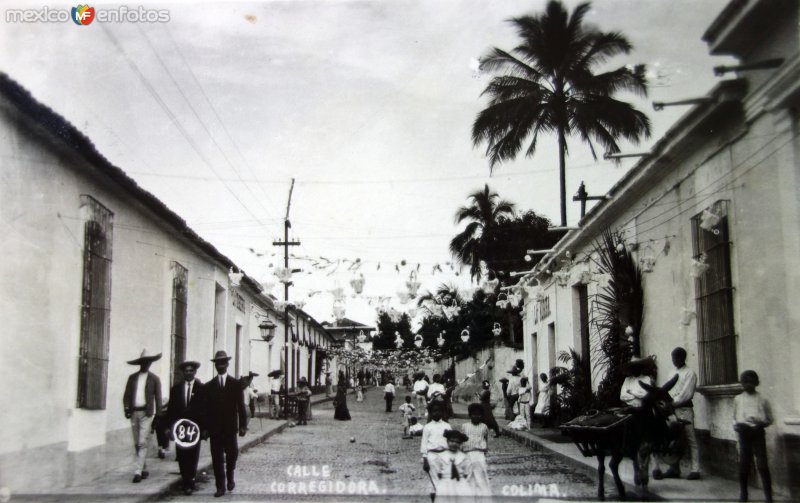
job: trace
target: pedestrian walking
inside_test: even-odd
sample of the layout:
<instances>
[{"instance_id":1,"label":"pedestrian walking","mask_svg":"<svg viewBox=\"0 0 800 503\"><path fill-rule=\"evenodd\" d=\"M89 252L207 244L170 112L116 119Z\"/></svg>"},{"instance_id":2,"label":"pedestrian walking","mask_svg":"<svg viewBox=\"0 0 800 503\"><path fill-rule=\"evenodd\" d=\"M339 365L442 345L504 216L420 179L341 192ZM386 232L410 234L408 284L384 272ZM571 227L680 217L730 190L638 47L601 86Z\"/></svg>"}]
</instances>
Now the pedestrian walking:
<instances>
[{"instance_id":1,"label":"pedestrian walking","mask_svg":"<svg viewBox=\"0 0 800 503\"><path fill-rule=\"evenodd\" d=\"M242 386L238 380L227 374L230 358L225 351L219 350L211 361L214 362L217 374L205 387L207 403L207 422L210 439L210 447L216 487L215 497L219 497L225 494L226 490L233 491L235 487L235 470L238 457L238 446L237 435L243 437L247 430L247 414Z\"/></svg>"},{"instance_id":2,"label":"pedestrian walking","mask_svg":"<svg viewBox=\"0 0 800 503\"><path fill-rule=\"evenodd\" d=\"M297 410L298 425L307 425L309 403L312 393L308 385L306 377L301 377L298 382L297 398L298 412Z\"/></svg>"},{"instance_id":3,"label":"pedestrian walking","mask_svg":"<svg viewBox=\"0 0 800 503\"><path fill-rule=\"evenodd\" d=\"M386 407L385 412L391 412L392 403L396 392L393 379L389 379L387 383L384 388L384 399L386 403Z\"/></svg>"},{"instance_id":4,"label":"pedestrian walking","mask_svg":"<svg viewBox=\"0 0 800 503\"><path fill-rule=\"evenodd\" d=\"M508 380L507 388L506 391L507 405L505 417L509 420L514 420L516 415L514 411L516 403L519 397L519 391L521 378L520 375L521 370L514 366L507 372L512 375Z\"/></svg>"},{"instance_id":5,"label":"pedestrian walking","mask_svg":"<svg viewBox=\"0 0 800 503\"><path fill-rule=\"evenodd\" d=\"M152 356L145 348L139 358L126 362L131 365L136 365L140 367L139 371L129 376L123 396L123 405L125 418L130 419L135 454L134 459L134 472L133 483L138 483L149 476L146 466L147 447L152 429L152 423L155 416L161 413L162 400L160 379L153 373L149 371L151 364L161 358L161 353Z\"/></svg>"},{"instance_id":6,"label":"pedestrian walking","mask_svg":"<svg viewBox=\"0 0 800 503\"><path fill-rule=\"evenodd\" d=\"M456 430L448 429L443 434L447 444L447 449L440 454L430 458L430 469L431 477L435 484L436 498L440 497L448 501L471 501L475 495L471 480L472 476L471 467L467 455L461 450L463 443L467 441L467 436Z\"/></svg>"},{"instance_id":7,"label":"pedestrian walking","mask_svg":"<svg viewBox=\"0 0 800 503\"><path fill-rule=\"evenodd\" d=\"M410 438L409 432L410 420L414 415L416 408L412 403L411 396L405 396L405 402L398 409L402 415L403 433L403 438Z\"/></svg>"},{"instance_id":8,"label":"pedestrian walking","mask_svg":"<svg viewBox=\"0 0 800 503\"><path fill-rule=\"evenodd\" d=\"M343 379L337 382L337 386L336 395L333 402L335 408L334 419L339 420L350 420L351 418L347 405L346 396L346 385ZM343 377L342 373L339 377Z\"/></svg>"},{"instance_id":9,"label":"pedestrian walking","mask_svg":"<svg viewBox=\"0 0 800 503\"><path fill-rule=\"evenodd\" d=\"M472 476L470 480L473 496L490 496L491 492L488 475L488 466L486 460L486 454L488 450L488 442L489 428L483 421L483 406L478 403L471 403L468 407L468 414L470 418L470 422L462 424L462 432L467 438L461 448L466 455L471 468Z\"/></svg>"},{"instance_id":10,"label":"pedestrian walking","mask_svg":"<svg viewBox=\"0 0 800 503\"><path fill-rule=\"evenodd\" d=\"M359 380L356 385L356 401L358 402L362 402L364 401L362 380Z\"/></svg>"},{"instance_id":11,"label":"pedestrian walking","mask_svg":"<svg viewBox=\"0 0 800 503\"><path fill-rule=\"evenodd\" d=\"M483 421L487 426L487 427L495 432L495 438L501 436L499 425L496 420L493 413L493 408L491 400L491 384L488 380L484 380L482 384L482 389L479 395L479 399L483 414Z\"/></svg>"},{"instance_id":12,"label":"pedestrian walking","mask_svg":"<svg viewBox=\"0 0 800 503\"><path fill-rule=\"evenodd\" d=\"M767 502L772 502L772 494L771 477L767 457L765 434L765 428L773 424L773 417L770 404L756 389L760 382L758 374L752 370L745 370L740 377L740 382L744 391L734 398L734 430L737 434L739 447L739 467L740 501L748 501L748 479L752 463L755 457L755 463L761 479L763 491Z\"/></svg>"},{"instance_id":13,"label":"pedestrian walking","mask_svg":"<svg viewBox=\"0 0 800 503\"><path fill-rule=\"evenodd\" d=\"M166 427L164 432L176 441L175 448L177 460L185 494L190 495L195 489L195 481L201 444L199 440L206 435L205 415L206 415L203 385L195 376L200 363L196 361L184 361L178 364L183 373L183 381L173 385L170 391L168 408L166 414ZM187 433L187 428L193 428L184 438L175 438L174 430L176 423L182 420L189 420L181 425L183 429L178 434ZM196 424L196 429L192 427L191 423Z\"/></svg>"},{"instance_id":14,"label":"pedestrian walking","mask_svg":"<svg viewBox=\"0 0 800 503\"><path fill-rule=\"evenodd\" d=\"M420 447L420 451L422 456L422 466L424 471L431 473L431 466L441 466L438 459L448 448L447 440L444 436L445 432L452 429L448 422L442 420L442 412L443 404L440 402L432 402L428 407L429 420L423 429ZM438 493L437 488L439 479L433 475L437 472L433 472L431 476L435 491Z\"/></svg>"},{"instance_id":15,"label":"pedestrian walking","mask_svg":"<svg viewBox=\"0 0 800 503\"><path fill-rule=\"evenodd\" d=\"M327 397L329 397L333 395L333 388L331 376L331 372L329 371L325 373L326 398Z\"/></svg>"},{"instance_id":16,"label":"pedestrian walking","mask_svg":"<svg viewBox=\"0 0 800 503\"><path fill-rule=\"evenodd\" d=\"M671 352L672 361L676 371L663 387L667 390L673 399L674 419L683 423L682 431L689 450L691 465L691 470L687 477L688 480L695 480L700 478L699 455L694 423L693 397L696 389L697 381L697 374L686 365L687 351L681 347L677 347ZM676 460L668 469L666 473L662 473L660 459L656 455L653 478L657 480L664 478L680 478L680 459Z\"/></svg>"},{"instance_id":17,"label":"pedestrian walking","mask_svg":"<svg viewBox=\"0 0 800 503\"><path fill-rule=\"evenodd\" d=\"M270 391L270 399L271 407L270 414L272 419L277 419L281 416L280 401L280 397L283 396L285 391L284 386L284 377L283 375L272 374L275 372L281 372L279 371L274 371L269 373L277 376L272 379Z\"/></svg>"}]
</instances>

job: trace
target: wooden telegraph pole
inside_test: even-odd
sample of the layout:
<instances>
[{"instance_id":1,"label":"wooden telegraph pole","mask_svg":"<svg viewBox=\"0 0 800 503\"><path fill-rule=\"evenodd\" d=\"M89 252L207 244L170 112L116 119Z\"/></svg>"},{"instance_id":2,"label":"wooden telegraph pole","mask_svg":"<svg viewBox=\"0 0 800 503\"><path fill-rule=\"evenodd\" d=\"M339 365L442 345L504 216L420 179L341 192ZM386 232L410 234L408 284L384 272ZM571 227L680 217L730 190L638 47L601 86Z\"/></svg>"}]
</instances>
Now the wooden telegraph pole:
<instances>
[{"instance_id":1,"label":"wooden telegraph pole","mask_svg":"<svg viewBox=\"0 0 800 503\"><path fill-rule=\"evenodd\" d=\"M284 409L283 414L288 420L288 401L289 377L289 326L290 322L289 313L289 288L292 282L288 280L284 285L284 300L286 304L284 310L284 356L285 360L284 377L285 381L284 386ZM300 241L289 241L289 230L291 226L289 215L292 194L295 180L292 177L287 206L286 215L284 225L284 241L273 241L273 246L284 246L284 267L289 269L289 246L300 246Z\"/></svg>"}]
</instances>

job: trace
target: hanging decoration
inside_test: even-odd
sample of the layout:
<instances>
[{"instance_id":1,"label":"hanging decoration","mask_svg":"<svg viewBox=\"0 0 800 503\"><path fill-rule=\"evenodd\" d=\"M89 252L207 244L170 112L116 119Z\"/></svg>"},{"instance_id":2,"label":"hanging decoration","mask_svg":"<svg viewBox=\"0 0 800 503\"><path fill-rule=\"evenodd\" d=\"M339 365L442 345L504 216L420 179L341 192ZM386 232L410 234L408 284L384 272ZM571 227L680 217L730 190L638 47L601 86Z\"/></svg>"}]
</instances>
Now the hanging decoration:
<instances>
[{"instance_id":1,"label":"hanging decoration","mask_svg":"<svg viewBox=\"0 0 800 503\"><path fill-rule=\"evenodd\" d=\"M345 316L346 309L344 303L336 301L338 302L334 302L333 309L333 315L337 321L341 321Z\"/></svg>"},{"instance_id":2,"label":"hanging decoration","mask_svg":"<svg viewBox=\"0 0 800 503\"><path fill-rule=\"evenodd\" d=\"M656 259L652 247L648 244L644 249L642 255L639 260L641 270L645 273L649 273L653 271L654 266Z\"/></svg>"},{"instance_id":3,"label":"hanging decoration","mask_svg":"<svg viewBox=\"0 0 800 503\"><path fill-rule=\"evenodd\" d=\"M442 331L439 335L437 339L437 343L439 347L443 347L445 343L445 339L444 336L446 332L444 331Z\"/></svg>"},{"instance_id":4,"label":"hanging decoration","mask_svg":"<svg viewBox=\"0 0 800 503\"><path fill-rule=\"evenodd\" d=\"M294 306L299 309L302 310L306 303L306 301L301 299L300 300L294 301Z\"/></svg>"},{"instance_id":5,"label":"hanging decoration","mask_svg":"<svg viewBox=\"0 0 800 503\"><path fill-rule=\"evenodd\" d=\"M509 302L511 306L516 308L521 306L522 304L522 294L520 289L516 290L510 297L509 295Z\"/></svg>"},{"instance_id":6,"label":"hanging decoration","mask_svg":"<svg viewBox=\"0 0 800 503\"><path fill-rule=\"evenodd\" d=\"M568 286L570 277L570 272L566 270L561 270L554 273L554 275L556 282L560 287L564 287Z\"/></svg>"},{"instance_id":7,"label":"hanging decoration","mask_svg":"<svg viewBox=\"0 0 800 503\"><path fill-rule=\"evenodd\" d=\"M240 286L240 283L244 275L244 273L240 271L235 273L231 267L228 274L230 285L235 288Z\"/></svg>"},{"instance_id":8,"label":"hanging decoration","mask_svg":"<svg viewBox=\"0 0 800 503\"><path fill-rule=\"evenodd\" d=\"M350 284L353 290L356 295L360 295L363 291L365 280L363 273L359 273L358 277L355 277L350 280Z\"/></svg>"},{"instance_id":9,"label":"hanging decoration","mask_svg":"<svg viewBox=\"0 0 800 503\"><path fill-rule=\"evenodd\" d=\"M692 263L690 267L690 275L695 279L700 279L708 270L710 266L707 262L707 256L703 253L696 259L692 260Z\"/></svg>"},{"instance_id":10,"label":"hanging decoration","mask_svg":"<svg viewBox=\"0 0 800 503\"><path fill-rule=\"evenodd\" d=\"M406 286L408 290L408 294L411 298L415 298L420 287L421 283L417 279L417 274L416 270L410 272L409 278L406 282Z\"/></svg>"},{"instance_id":11,"label":"hanging decoration","mask_svg":"<svg viewBox=\"0 0 800 503\"><path fill-rule=\"evenodd\" d=\"M500 309L504 309L508 306L509 302L508 299L507 294L501 292L498 296L496 303L496 306L500 308Z\"/></svg>"},{"instance_id":12,"label":"hanging decoration","mask_svg":"<svg viewBox=\"0 0 800 503\"><path fill-rule=\"evenodd\" d=\"M414 344L417 348L421 348L423 343L423 337L421 334L417 334L414 338Z\"/></svg>"},{"instance_id":13,"label":"hanging decoration","mask_svg":"<svg viewBox=\"0 0 800 503\"><path fill-rule=\"evenodd\" d=\"M291 306L291 302L281 301L277 300L279 301L274 301L273 305L278 312L284 312L287 308Z\"/></svg>"},{"instance_id":14,"label":"hanging decoration","mask_svg":"<svg viewBox=\"0 0 800 503\"><path fill-rule=\"evenodd\" d=\"M360 330L357 339L359 343L363 343L366 342L367 338L367 336L365 335L363 330Z\"/></svg>"},{"instance_id":15,"label":"hanging decoration","mask_svg":"<svg viewBox=\"0 0 800 503\"><path fill-rule=\"evenodd\" d=\"M343 288L337 286L329 291L332 294L334 302L341 302L345 300L346 295Z\"/></svg>"},{"instance_id":16,"label":"hanging decoration","mask_svg":"<svg viewBox=\"0 0 800 503\"><path fill-rule=\"evenodd\" d=\"M397 295L399 302L403 305L407 304L411 297L409 293L405 291L399 291L398 290Z\"/></svg>"},{"instance_id":17,"label":"hanging decoration","mask_svg":"<svg viewBox=\"0 0 800 503\"><path fill-rule=\"evenodd\" d=\"M691 324L692 320L696 317L696 313L693 309L689 308L682 308L681 325L687 326Z\"/></svg>"},{"instance_id":18,"label":"hanging decoration","mask_svg":"<svg viewBox=\"0 0 800 503\"><path fill-rule=\"evenodd\" d=\"M711 232L716 235L720 235L720 230L715 228L719 223L721 219L721 216L711 210L712 209L707 208L702 213L700 222L699 226L703 229L707 231Z\"/></svg>"},{"instance_id":19,"label":"hanging decoration","mask_svg":"<svg viewBox=\"0 0 800 503\"><path fill-rule=\"evenodd\" d=\"M463 342L465 343L468 342L470 338L470 334L468 329L466 328L463 330L462 331L460 336L462 341Z\"/></svg>"},{"instance_id":20,"label":"hanging decoration","mask_svg":"<svg viewBox=\"0 0 800 503\"><path fill-rule=\"evenodd\" d=\"M671 243L669 237L666 237L665 240L664 246L661 252L665 255L663 256L668 256L669 253L671 248Z\"/></svg>"},{"instance_id":21,"label":"hanging decoration","mask_svg":"<svg viewBox=\"0 0 800 503\"><path fill-rule=\"evenodd\" d=\"M502 328L499 322L494 322L493 326L492 333L494 337L498 337L502 332Z\"/></svg>"},{"instance_id":22,"label":"hanging decoration","mask_svg":"<svg viewBox=\"0 0 800 503\"><path fill-rule=\"evenodd\" d=\"M264 294L266 295L270 295L275 286L275 282L269 280L265 280L265 281L261 283L263 290Z\"/></svg>"},{"instance_id":23,"label":"hanging decoration","mask_svg":"<svg viewBox=\"0 0 800 503\"><path fill-rule=\"evenodd\" d=\"M395 333L396 337L395 342L396 347L399 349L402 347L404 342L400 333L396 331Z\"/></svg>"},{"instance_id":24,"label":"hanging decoration","mask_svg":"<svg viewBox=\"0 0 800 503\"><path fill-rule=\"evenodd\" d=\"M388 311L387 313L393 323L398 323L401 321L402 317L402 313L397 310L393 307L391 307Z\"/></svg>"},{"instance_id":25,"label":"hanging decoration","mask_svg":"<svg viewBox=\"0 0 800 503\"><path fill-rule=\"evenodd\" d=\"M287 284L291 282L292 276L292 269L285 267L274 267L273 273L278 279L281 283Z\"/></svg>"}]
</instances>

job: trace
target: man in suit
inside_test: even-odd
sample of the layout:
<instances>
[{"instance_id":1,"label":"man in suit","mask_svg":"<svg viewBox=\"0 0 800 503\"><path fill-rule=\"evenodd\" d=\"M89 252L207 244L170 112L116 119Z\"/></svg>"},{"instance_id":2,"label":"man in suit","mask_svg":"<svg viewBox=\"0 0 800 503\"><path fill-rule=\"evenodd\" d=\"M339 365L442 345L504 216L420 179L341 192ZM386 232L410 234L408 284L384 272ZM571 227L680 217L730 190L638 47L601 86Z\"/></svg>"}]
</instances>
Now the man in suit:
<instances>
[{"instance_id":1,"label":"man in suit","mask_svg":"<svg viewBox=\"0 0 800 503\"><path fill-rule=\"evenodd\" d=\"M178 365L183 373L184 381L173 385L170 391L170 396L167 414L168 433L172 439L176 441L176 457L183 482L184 493L190 496L195 489L195 479L199 458L201 433L205 433L205 417L206 411L203 384L194 376L201 363L194 361L184 361ZM195 423L200 431L192 431L191 438L175 439L173 432L174 425L182 419L187 419Z\"/></svg>"},{"instance_id":2,"label":"man in suit","mask_svg":"<svg viewBox=\"0 0 800 503\"><path fill-rule=\"evenodd\" d=\"M150 365L161 357L161 353L154 355L149 354L145 348L138 359L126 362L131 365L139 365L141 370L130 375L128 379L123 397L123 404L125 417L130 419L135 450L135 472L132 483L138 483L147 478L149 474L146 467L147 446L151 432L152 424L155 415L161 413L162 398L160 380L156 375L149 371Z\"/></svg>"},{"instance_id":3,"label":"man in suit","mask_svg":"<svg viewBox=\"0 0 800 503\"><path fill-rule=\"evenodd\" d=\"M207 413L207 426L210 437L210 444L216 487L215 497L219 497L225 494L226 489L231 492L235 488L234 473L238 454L237 431L239 436L243 437L247 430L247 413L244 401L244 391L239 381L227 373L230 357L223 351L217 351L213 359L218 375L211 379L205 386Z\"/></svg>"}]
</instances>

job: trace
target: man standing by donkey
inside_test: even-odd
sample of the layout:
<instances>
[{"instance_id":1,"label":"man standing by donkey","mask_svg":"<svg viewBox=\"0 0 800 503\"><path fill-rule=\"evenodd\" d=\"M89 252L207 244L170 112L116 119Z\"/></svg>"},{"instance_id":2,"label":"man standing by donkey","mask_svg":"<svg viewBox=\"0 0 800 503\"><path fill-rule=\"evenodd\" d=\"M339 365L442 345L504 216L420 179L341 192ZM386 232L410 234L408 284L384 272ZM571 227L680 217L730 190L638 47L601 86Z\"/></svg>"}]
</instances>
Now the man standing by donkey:
<instances>
[{"instance_id":1,"label":"man standing by donkey","mask_svg":"<svg viewBox=\"0 0 800 503\"><path fill-rule=\"evenodd\" d=\"M150 437L152 424L155 415L161 413L162 396L160 379L153 373L149 371L151 363L161 358L161 353L150 355L145 348L139 358L126 362L131 365L139 365L141 370L130 375L127 382L123 397L123 403L125 418L130 418L135 452L135 472L132 483L138 483L149 476L146 466L147 445Z\"/></svg>"},{"instance_id":2,"label":"man standing by donkey","mask_svg":"<svg viewBox=\"0 0 800 503\"><path fill-rule=\"evenodd\" d=\"M235 487L234 473L238 456L238 444L236 435L243 437L247 430L247 413L244 401L244 391L239 381L235 378L227 374L230 357L223 351L217 351L213 359L218 375L211 379L205 386L207 413L207 425L210 438L210 446L216 486L215 497L221 497L227 490L232 492Z\"/></svg>"},{"instance_id":3,"label":"man standing by donkey","mask_svg":"<svg viewBox=\"0 0 800 503\"><path fill-rule=\"evenodd\" d=\"M201 363L194 361L185 361L179 364L179 368L183 371L183 382L178 382L171 387L167 415L170 438L175 441L176 457L183 482L184 493L189 496L195 489L195 479L199 457L201 435L205 433L205 416L206 412L204 399L203 384L194 376ZM178 432L174 433L176 422Z\"/></svg>"}]
</instances>

